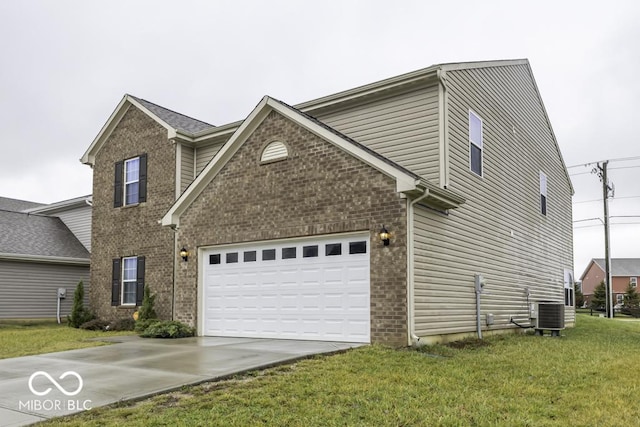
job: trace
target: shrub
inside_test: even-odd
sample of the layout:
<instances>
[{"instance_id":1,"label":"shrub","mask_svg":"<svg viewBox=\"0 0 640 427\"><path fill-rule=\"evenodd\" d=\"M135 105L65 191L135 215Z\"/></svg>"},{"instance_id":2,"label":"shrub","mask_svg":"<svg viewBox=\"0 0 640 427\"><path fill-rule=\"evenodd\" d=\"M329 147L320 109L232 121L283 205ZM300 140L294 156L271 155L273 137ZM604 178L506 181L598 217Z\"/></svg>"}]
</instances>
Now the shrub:
<instances>
[{"instance_id":1,"label":"shrub","mask_svg":"<svg viewBox=\"0 0 640 427\"><path fill-rule=\"evenodd\" d=\"M144 320L136 320L134 330L138 333L140 334L144 332L150 325L160 322L160 320L158 319L148 319Z\"/></svg>"},{"instance_id":2,"label":"shrub","mask_svg":"<svg viewBox=\"0 0 640 427\"><path fill-rule=\"evenodd\" d=\"M135 322L134 330L140 334L144 332L151 324L159 322L159 320L154 309L155 295L151 295L150 291L147 285L144 285L144 291L142 304L138 312L138 316Z\"/></svg>"},{"instance_id":3,"label":"shrub","mask_svg":"<svg viewBox=\"0 0 640 427\"><path fill-rule=\"evenodd\" d=\"M105 330L105 329L108 324L108 322L100 319L94 319L84 323L79 326L80 329L89 330Z\"/></svg>"},{"instance_id":4,"label":"shrub","mask_svg":"<svg viewBox=\"0 0 640 427\"><path fill-rule=\"evenodd\" d=\"M144 287L143 299L142 304L138 312L138 321L153 319L158 318L154 309L155 295L151 295L149 288L146 284Z\"/></svg>"},{"instance_id":5,"label":"shrub","mask_svg":"<svg viewBox=\"0 0 640 427\"><path fill-rule=\"evenodd\" d=\"M195 332L195 329L183 323L176 321L158 321L148 326L140 335L141 337L148 338L181 338L194 336Z\"/></svg>"},{"instance_id":6,"label":"shrub","mask_svg":"<svg viewBox=\"0 0 640 427\"><path fill-rule=\"evenodd\" d=\"M137 323L131 318L125 318L123 319L118 319L111 322L106 326L105 330L110 331L133 331Z\"/></svg>"},{"instance_id":7,"label":"shrub","mask_svg":"<svg viewBox=\"0 0 640 427\"><path fill-rule=\"evenodd\" d=\"M78 284L74 293L74 299L71 314L67 316L68 326L78 328L82 325L94 319L95 316L91 313L91 311L84 307L84 288L83 283L81 280Z\"/></svg>"}]
</instances>

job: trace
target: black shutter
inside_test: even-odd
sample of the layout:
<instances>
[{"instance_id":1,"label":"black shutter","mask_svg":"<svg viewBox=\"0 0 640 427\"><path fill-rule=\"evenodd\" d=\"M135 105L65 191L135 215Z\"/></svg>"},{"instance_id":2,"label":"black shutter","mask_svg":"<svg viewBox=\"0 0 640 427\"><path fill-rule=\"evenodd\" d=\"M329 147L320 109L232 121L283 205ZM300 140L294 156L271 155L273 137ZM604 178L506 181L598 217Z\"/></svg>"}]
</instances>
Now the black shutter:
<instances>
[{"instance_id":1,"label":"black shutter","mask_svg":"<svg viewBox=\"0 0 640 427\"><path fill-rule=\"evenodd\" d=\"M120 280L121 266L121 259L113 259L112 276L112 296L111 305L116 306L120 305L120 292L121 284Z\"/></svg>"},{"instance_id":2,"label":"black shutter","mask_svg":"<svg viewBox=\"0 0 640 427\"><path fill-rule=\"evenodd\" d=\"M137 271L136 294L136 306L141 306L143 298L144 293L145 261L145 257L139 256L137 259Z\"/></svg>"},{"instance_id":3,"label":"black shutter","mask_svg":"<svg viewBox=\"0 0 640 427\"><path fill-rule=\"evenodd\" d=\"M124 164L123 160L115 163L115 169L114 192L114 207L119 207L123 205L123 176Z\"/></svg>"},{"instance_id":4,"label":"black shutter","mask_svg":"<svg viewBox=\"0 0 640 427\"><path fill-rule=\"evenodd\" d=\"M147 184L147 154L143 154L139 156L139 202L146 202Z\"/></svg>"}]
</instances>

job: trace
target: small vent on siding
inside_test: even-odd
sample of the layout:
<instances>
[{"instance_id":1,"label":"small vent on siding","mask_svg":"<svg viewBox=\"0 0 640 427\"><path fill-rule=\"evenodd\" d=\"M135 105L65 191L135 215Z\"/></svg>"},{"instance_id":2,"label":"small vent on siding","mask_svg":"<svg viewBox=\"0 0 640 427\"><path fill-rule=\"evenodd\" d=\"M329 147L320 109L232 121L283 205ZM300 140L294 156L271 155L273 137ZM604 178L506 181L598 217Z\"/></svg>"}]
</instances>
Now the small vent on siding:
<instances>
[{"instance_id":1,"label":"small vent on siding","mask_svg":"<svg viewBox=\"0 0 640 427\"><path fill-rule=\"evenodd\" d=\"M267 145L263 150L261 158L261 162L267 162L276 160L280 159L284 159L288 157L288 152L287 148L284 143L279 141L275 141Z\"/></svg>"}]
</instances>

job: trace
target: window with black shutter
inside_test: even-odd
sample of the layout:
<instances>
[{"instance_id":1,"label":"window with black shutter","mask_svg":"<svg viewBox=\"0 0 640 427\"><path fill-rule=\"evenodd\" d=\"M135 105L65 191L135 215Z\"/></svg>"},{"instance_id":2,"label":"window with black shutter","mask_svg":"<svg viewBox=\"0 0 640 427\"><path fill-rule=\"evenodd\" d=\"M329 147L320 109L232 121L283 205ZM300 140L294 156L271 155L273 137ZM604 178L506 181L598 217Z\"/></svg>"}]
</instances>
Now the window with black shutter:
<instances>
[{"instance_id":1,"label":"window with black shutter","mask_svg":"<svg viewBox=\"0 0 640 427\"><path fill-rule=\"evenodd\" d=\"M114 194L114 207L118 207L138 204L146 201L147 185L147 154L142 154L139 156L115 163Z\"/></svg>"}]
</instances>

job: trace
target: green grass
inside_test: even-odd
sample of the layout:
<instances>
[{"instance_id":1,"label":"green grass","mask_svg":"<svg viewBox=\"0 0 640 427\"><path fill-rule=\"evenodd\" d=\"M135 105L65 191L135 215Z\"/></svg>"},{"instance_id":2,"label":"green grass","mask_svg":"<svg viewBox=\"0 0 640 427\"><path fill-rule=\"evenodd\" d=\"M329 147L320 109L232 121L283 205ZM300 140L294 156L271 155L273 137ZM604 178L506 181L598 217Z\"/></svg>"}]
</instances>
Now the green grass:
<instances>
[{"instance_id":1,"label":"green grass","mask_svg":"<svg viewBox=\"0 0 640 427\"><path fill-rule=\"evenodd\" d=\"M438 345L415 350L396 350L378 346L370 346L331 356L321 356L223 381L208 383L157 396L147 400L94 409L77 416L51 420L43 425L95 426L100 425L198 425L243 426L267 425L282 426L339 426L350 425L373 426L595 426L638 425L639 410L636 401L640 388L636 368L640 346L640 323L619 321L578 315L578 327L564 331L562 338L540 337L529 335L504 335L487 338L480 346L473 339L455 347Z\"/></svg>"},{"instance_id":2,"label":"green grass","mask_svg":"<svg viewBox=\"0 0 640 427\"><path fill-rule=\"evenodd\" d=\"M89 331L72 328L65 325L59 325L54 321L30 320L10 321L0 320L0 359L76 349L104 345L108 343L97 341L88 341L89 338L105 337L119 335L132 335L134 332L111 332Z\"/></svg>"}]
</instances>

